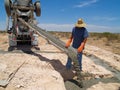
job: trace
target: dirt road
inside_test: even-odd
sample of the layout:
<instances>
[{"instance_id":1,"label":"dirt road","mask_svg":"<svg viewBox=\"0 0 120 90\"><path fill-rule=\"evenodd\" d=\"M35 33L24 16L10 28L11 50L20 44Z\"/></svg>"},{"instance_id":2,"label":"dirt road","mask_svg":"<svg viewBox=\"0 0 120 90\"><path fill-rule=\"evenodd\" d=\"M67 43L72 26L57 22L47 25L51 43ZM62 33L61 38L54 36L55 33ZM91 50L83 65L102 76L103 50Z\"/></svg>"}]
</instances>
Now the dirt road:
<instances>
[{"instance_id":1,"label":"dirt road","mask_svg":"<svg viewBox=\"0 0 120 90\"><path fill-rule=\"evenodd\" d=\"M86 46L85 53L83 57L83 74L82 72L84 86L83 88L79 88L71 82L66 80L70 79L74 79L76 78L74 69L68 71L65 67L66 62L67 58L67 55L52 45L48 44L46 40L40 37L39 38L39 45L37 48L29 47L21 47L9 48L8 45L7 36L3 36L1 41L0 44L0 50L2 50L0 53L0 80L5 80L21 63L25 61L25 63L18 71L10 82L7 87L0 87L0 90L101 90L119 90L120 85L119 74L120 74L119 69L120 61L119 56L115 56L115 58L111 58L114 57L113 54L105 53L105 51L103 51L104 53L102 56L100 52L103 50L97 48L98 47ZM99 59L103 61L102 64L100 62L93 60L94 59L89 56L93 56L92 55ZM110 70L112 69L107 69L104 65L105 62L108 66L108 68L111 67L114 69ZM108 61L108 57L109 55L109 59ZM111 63L114 62L115 64ZM117 73L117 74L114 73L118 72Z\"/></svg>"}]
</instances>

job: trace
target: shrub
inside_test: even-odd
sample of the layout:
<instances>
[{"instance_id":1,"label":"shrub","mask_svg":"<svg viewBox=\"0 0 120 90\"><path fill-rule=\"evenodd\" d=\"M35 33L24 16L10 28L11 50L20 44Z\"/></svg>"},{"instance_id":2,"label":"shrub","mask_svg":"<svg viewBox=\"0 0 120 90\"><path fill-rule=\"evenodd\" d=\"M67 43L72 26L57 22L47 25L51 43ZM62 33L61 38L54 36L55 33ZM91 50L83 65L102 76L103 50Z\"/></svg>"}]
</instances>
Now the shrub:
<instances>
[{"instance_id":1,"label":"shrub","mask_svg":"<svg viewBox=\"0 0 120 90\"><path fill-rule=\"evenodd\" d=\"M104 37L108 39L109 41L112 40L120 40L120 34L107 32L102 32L104 33L90 33L90 37L105 38Z\"/></svg>"}]
</instances>

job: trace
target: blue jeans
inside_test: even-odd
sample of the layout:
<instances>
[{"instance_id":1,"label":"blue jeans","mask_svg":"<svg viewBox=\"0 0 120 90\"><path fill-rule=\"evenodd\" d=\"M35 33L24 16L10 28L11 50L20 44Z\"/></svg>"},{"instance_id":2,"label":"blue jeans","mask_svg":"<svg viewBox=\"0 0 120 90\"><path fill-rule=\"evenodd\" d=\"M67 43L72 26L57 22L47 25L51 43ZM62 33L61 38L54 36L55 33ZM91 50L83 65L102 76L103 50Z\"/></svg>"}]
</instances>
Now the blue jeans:
<instances>
[{"instance_id":1,"label":"blue jeans","mask_svg":"<svg viewBox=\"0 0 120 90\"><path fill-rule=\"evenodd\" d=\"M82 70L82 52L78 53L77 56L79 65L79 69ZM69 56L67 60L66 67L67 69L71 69L72 65L72 61Z\"/></svg>"}]
</instances>

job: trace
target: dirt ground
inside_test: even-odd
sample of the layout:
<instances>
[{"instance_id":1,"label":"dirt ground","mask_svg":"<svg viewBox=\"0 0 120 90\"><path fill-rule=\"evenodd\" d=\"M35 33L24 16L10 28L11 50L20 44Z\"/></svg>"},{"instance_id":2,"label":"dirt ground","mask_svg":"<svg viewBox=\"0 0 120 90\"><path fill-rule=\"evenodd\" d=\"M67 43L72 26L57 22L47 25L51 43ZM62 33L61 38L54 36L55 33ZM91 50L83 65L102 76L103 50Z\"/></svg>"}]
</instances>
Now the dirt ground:
<instances>
[{"instance_id":1,"label":"dirt ground","mask_svg":"<svg viewBox=\"0 0 120 90\"><path fill-rule=\"evenodd\" d=\"M112 41L109 40L105 37L101 38L93 37L89 37L87 43L87 44L101 48L107 51L113 52L114 53L120 55L120 40L110 40ZM111 38L112 38L112 37L111 36Z\"/></svg>"},{"instance_id":2,"label":"dirt ground","mask_svg":"<svg viewBox=\"0 0 120 90\"><path fill-rule=\"evenodd\" d=\"M76 75L74 69L70 70L66 70L65 65L67 61L67 55L58 49L54 46L50 44L48 44L46 40L40 37L39 38L39 45L37 48L33 47L28 47L24 46L20 47L15 47L14 50L16 52L10 51L8 53L8 50L12 50L13 49L9 48L8 42L8 38L7 34L0 34L0 80L6 80L12 72L13 72L23 63L24 63L21 67L16 73L15 76L11 79L9 84L5 87L0 87L0 90L120 90L120 55L114 53L109 51L104 50L99 47L89 45L90 40L85 48L83 58L83 71L82 73L83 77L83 81L84 87L80 88L72 83L67 80L73 79L76 80ZM67 38L60 38L65 42L66 42ZM31 51L32 53L27 52L27 51ZM16 51L21 51L22 52L18 52Z\"/></svg>"},{"instance_id":3,"label":"dirt ground","mask_svg":"<svg viewBox=\"0 0 120 90\"><path fill-rule=\"evenodd\" d=\"M98 47L100 48L114 53L120 55L120 33L116 34L114 33L105 32L103 33L89 33L89 38L88 36L87 44ZM49 32L54 35L56 35L54 36L61 38L59 39L64 38L62 39L70 38L71 34L71 32Z\"/></svg>"}]
</instances>

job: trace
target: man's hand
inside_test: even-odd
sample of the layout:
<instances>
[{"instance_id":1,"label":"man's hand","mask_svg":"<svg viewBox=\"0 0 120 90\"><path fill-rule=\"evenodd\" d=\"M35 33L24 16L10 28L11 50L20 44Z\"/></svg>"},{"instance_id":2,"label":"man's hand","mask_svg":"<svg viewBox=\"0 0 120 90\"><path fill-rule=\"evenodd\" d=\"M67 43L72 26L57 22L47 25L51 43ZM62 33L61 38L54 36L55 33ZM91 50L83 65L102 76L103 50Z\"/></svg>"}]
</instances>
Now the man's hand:
<instances>
[{"instance_id":1,"label":"man's hand","mask_svg":"<svg viewBox=\"0 0 120 90\"><path fill-rule=\"evenodd\" d=\"M87 40L87 38L85 38L77 50L79 54L80 53L80 51L81 53L84 48L85 44Z\"/></svg>"},{"instance_id":2,"label":"man's hand","mask_svg":"<svg viewBox=\"0 0 120 90\"><path fill-rule=\"evenodd\" d=\"M78 53L82 52L82 51L84 47L85 43L83 43L85 42L81 43L80 47L77 49Z\"/></svg>"}]
</instances>

